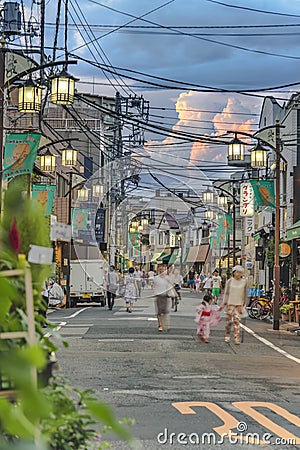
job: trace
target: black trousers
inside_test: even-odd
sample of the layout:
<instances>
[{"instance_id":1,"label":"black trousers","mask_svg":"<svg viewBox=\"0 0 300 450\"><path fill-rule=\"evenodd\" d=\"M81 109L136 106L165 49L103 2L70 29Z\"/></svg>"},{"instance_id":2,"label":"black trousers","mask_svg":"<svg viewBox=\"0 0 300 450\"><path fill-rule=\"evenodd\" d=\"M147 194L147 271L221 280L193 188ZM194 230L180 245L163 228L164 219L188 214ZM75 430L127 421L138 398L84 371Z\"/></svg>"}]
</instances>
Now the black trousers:
<instances>
[{"instance_id":1,"label":"black trousers","mask_svg":"<svg viewBox=\"0 0 300 450\"><path fill-rule=\"evenodd\" d=\"M108 307L111 311L113 309L115 297L116 297L116 294L109 291L107 291L107 297Z\"/></svg>"}]
</instances>

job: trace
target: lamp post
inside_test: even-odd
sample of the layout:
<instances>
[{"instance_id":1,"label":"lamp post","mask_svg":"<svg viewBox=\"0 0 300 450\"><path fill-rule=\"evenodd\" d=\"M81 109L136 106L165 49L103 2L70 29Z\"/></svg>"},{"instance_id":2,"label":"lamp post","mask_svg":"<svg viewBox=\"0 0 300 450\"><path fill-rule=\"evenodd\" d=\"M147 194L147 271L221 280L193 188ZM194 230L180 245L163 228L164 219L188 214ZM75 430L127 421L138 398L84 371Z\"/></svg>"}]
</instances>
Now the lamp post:
<instances>
[{"instance_id":1,"label":"lamp post","mask_svg":"<svg viewBox=\"0 0 300 450\"><path fill-rule=\"evenodd\" d=\"M274 293L273 316L273 330L279 330L280 314L279 306L280 290L280 265L279 254L280 232L280 224L281 220L280 207L280 175L281 159L286 162L285 158L281 155L281 149L280 128L283 127L277 119L275 125L268 126L261 129L253 135L247 133L241 132L238 133L258 140L257 146L251 150L251 155L252 167L259 168L266 168L267 166L266 149L262 148L260 144L265 145L275 152L275 166L276 164L275 173L275 226L274 271ZM275 128L275 145L261 138L261 134L266 130L273 129ZM232 152L231 147L228 147L228 160L232 161L229 156Z\"/></svg>"},{"instance_id":2,"label":"lamp post","mask_svg":"<svg viewBox=\"0 0 300 450\"><path fill-rule=\"evenodd\" d=\"M70 176L69 181L68 204L68 225L72 225L72 174L73 176L72 168L76 165L77 161L77 157L78 151L74 149L69 145L66 149L62 150L62 165L66 167L70 167L71 169L69 173ZM68 259L67 272L66 287L67 291L66 292L66 308L70 307L70 280L71 268L70 266L71 262L72 238L68 244Z\"/></svg>"}]
</instances>

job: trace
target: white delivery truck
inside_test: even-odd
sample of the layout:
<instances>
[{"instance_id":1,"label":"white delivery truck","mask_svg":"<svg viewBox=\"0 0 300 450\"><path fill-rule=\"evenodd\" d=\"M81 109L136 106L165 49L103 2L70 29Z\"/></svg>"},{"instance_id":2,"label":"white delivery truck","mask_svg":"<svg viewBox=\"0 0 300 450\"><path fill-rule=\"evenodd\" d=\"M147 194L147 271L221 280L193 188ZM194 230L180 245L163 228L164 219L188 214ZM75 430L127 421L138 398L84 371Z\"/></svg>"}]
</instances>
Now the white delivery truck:
<instances>
[{"instance_id":1,"label":"white delivery truck","mask_svg":"<svg viewBox=\"0 0 300 450\"><path fill-rule=\"evenodd\" d=\"M71 260L70 271L70 306L73 307L82 302L89 303L94 302L99 303L103 306L105 306L105 300L103 284L104 282L104 274L103 261L99 260Z\"/></svg>"}]
</instances>

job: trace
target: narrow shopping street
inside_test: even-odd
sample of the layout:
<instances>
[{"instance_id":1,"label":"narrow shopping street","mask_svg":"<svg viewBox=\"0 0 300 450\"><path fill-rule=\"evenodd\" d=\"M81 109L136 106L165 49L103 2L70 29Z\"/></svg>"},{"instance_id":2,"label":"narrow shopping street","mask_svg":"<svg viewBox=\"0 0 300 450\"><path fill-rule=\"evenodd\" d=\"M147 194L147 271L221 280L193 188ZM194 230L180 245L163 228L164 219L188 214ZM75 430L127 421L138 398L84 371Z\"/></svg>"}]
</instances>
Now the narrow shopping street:
<instances>
[{"instance_id":1,"label":"narrow shopping street","mask_svg":"<svg viewBox=\"0 0 300 450\"><path fill-rule=\"evenodd\" d=\"M49 310L48 317L50 322L57 324L60 335L69 342L69 348L60 348L55 372L67 376L76 387L95 389L100 399L112 405L118 417L134 418L136 422L132 429L133 435L139 440L140 448L152 450L163 448L196 448L207 449L218 447L225 449L258 448L288 449L297 448L300 442L300 422L297 416L299 410L300 336L290 331L273 331L271 322L243 319L242 342L240 346L224 343L224 312L221 325L213 327L209 345L197 341L194 319L196 306L200 303L201 294L191 293L185 288L177 312L171 311L171 331L158 333L151 288L146 288L134 307L132 315L126 313L122 299L118 298L112 312L105 307L85 306L61 311ZM109 440L114 450L130 448L110 435ZM232 435L231 440L220 437L230 431L241 436ZM252 433L257 433L253 446L245 441L250 440ZM209 437L204 433L212 433Z\"/></svg>"}]
</instances>

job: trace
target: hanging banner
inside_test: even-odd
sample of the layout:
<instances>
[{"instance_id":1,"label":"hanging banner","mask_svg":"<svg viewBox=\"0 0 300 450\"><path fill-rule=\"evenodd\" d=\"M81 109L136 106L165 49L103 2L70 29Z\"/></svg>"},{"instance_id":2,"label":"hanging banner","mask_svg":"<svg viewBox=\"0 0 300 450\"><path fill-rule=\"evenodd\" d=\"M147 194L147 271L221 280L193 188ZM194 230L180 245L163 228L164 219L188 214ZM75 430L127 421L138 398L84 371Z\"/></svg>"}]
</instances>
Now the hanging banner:
<instances>
[{"instance_id":1,"label":"hanging banner","mask_svg":"<svg viewBox=\"0 0 300 450\"><path fill-rule=\"evenodd\" d=\"M88 210L86 209L78 208L74 208L72 212L72 224L73 230L83 230L87 229L88 221Z\"/></svg>"},{"instance_id":2,"label":"hanging banner","mask_svg":"<svg viewBox=\"0 0 300 450\"><path fill-rule=\"evenodd\" d=\"M225 242L227 242L228 234L232 234L233 228L233 223L231 214L218 214L217 217L217 225L215 239L217 245L224 245Z\"/></svg>"},{"instance_id":3,"label":"hanging banner","mask_svg":"<svg viewBox=\"0 0 300 450\"><path fill-rule=\"evenodd\" d=\"M104 243L105 241L105 231L106 213L106 209L104 208L98 208L96 213L95 220L95 237L97 242L100 243Z\"/></svg>"},{"instance_id":4,"label":"hanging banner","mask_svg":"<svg viewBox=\"0 0 300 450\"><path fill-rule=\"evenodd\" d=\"M254 221L253 217L245 217L244 221L245 229L245 236L252 236L254 233Z\"/></svg>"},{"instance_id":5,"label":"hanging banner","mask_svg":"<svg viewBox=\"0 0 300 450\"><path fill-rule=\"evenodd\" d=\"M4 151L3 172L3 178L4 180L18 175L31 174L33 169L41 136L39 133L10 133L6 135Z\"/></svg>"},{"instance_id":6,"label":"hanging banner","mask_svg":"<svg viewBox=\"0 0 300 450\"><path fill-rule=\"evenodd\" d=\"M254 214L254 193L253 188L251 183L243 183L241 184L240 193L240 215L246 217L252 217Z\"/></svg>"},{"instance_id":7,"label":"hanging banner","mask_svg":"<svg viewBox=\"0 0 300 450\"><path fill-rule=\"evenodd\" d=\"M131 247L132 247L139 250L140 246L139 241L139 233L135 232L132 232L128 233L128 241Z\"/></svg>"},{"instance_id":8,"label":"hanging banner","mask_svg":"<svg viewBox=\"0 0 300 450\"><path fill-rule=\"evenodd\" d=\"M55 193L56 187L55 185L43 184L33 184L32 187L32 200L38 204L42 211L45 216L48 216L52 214L52 211Z\"/></svg>"},{"instance_id":9,"label":"hanging banner","mask_svg":"<svg viewBox=\"0 0 300 450\"><path fill-rule=\"evenodd\" d=\"M274 184L274 180L251 180L250 182L253 188L253 189L255 200L257 207L263 206L266 207L275 207L275 199Z\"/></svg>"}]
</instances>

